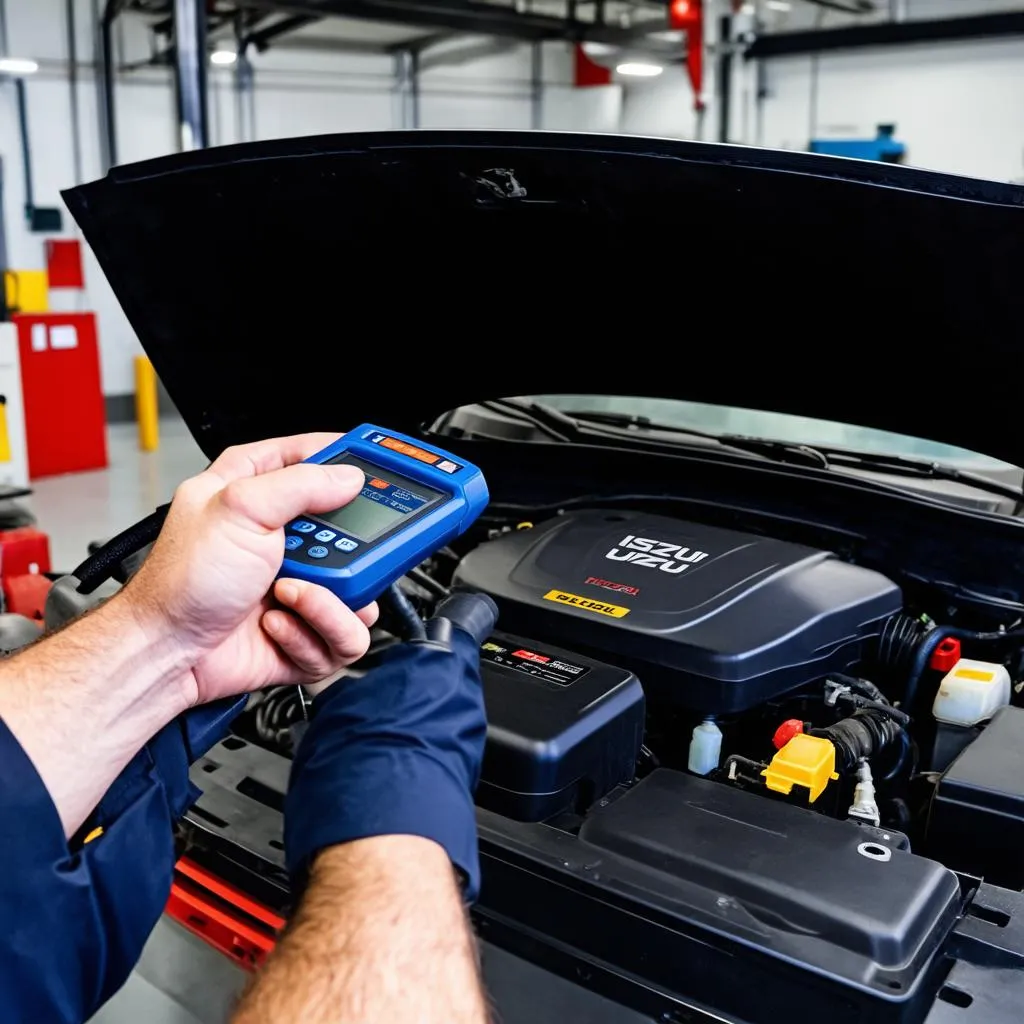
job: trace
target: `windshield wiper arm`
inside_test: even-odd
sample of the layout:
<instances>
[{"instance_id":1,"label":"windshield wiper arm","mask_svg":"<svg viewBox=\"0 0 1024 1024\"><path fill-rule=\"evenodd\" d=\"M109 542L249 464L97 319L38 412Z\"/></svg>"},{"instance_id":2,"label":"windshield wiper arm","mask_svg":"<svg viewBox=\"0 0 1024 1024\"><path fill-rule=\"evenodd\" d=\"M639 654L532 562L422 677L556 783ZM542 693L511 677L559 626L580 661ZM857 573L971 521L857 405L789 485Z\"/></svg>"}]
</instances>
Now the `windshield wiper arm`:
<instances>
[{"instance_id":1,"label":"windshield wiper arm","mask_svg":"<svg viewBox=\"0 0 1024 1024\"><path fill-rule=\"evenodd\" d=\"M904 456L837 448L824 447L819 450L828 457L833 465L887 473L956 482L1019 502L1024 501L1024 492L1018 487L995 480L982 474L933 461Z\"/></svg>"},{"instance_id":2,"label":"windshield wiper arm","mask_svg":"<svg viewBox=\"0 0 1024 1024\"><path fill-rule=\"evenodd\" d=\"M607 428L612 434L627 434L636 431L649 431L707 440L720 446L762 456L773 461L825 469L849 468L956 482L1024 504L1024 490L969 470L963 470L937 462L902 456L826 446L805 444L738 434L720 433L653 420L646 416L620 412L595 410L563 411L541 402L502 399L482 404L516 415L532 423L554 440L569 442L588 440L581 427Z\"/></svg>"},{"instance_id":3,"label":"windshield wiper arm","mask_svg":"<svg viewBox=\"0 0 1024 1024\"><path fill-rule=\"evenodd\" d=\"M766 457L775 461L814 466L825 469L829 468L829 460L825 453L813 446L735 434L721 434L696 428L660 422L641 415L601 411L572 411L564 414L579 422L596 424L619 430L648 430L709 440L719 445Z\"/></svg>"},{"instance_id":4,"label":"windshield wiper arm","mask_svg":"<svg viewBox=\"0 0 1024 1024\"><path fill-rule=\"evenodd\" d=\"M603 411L585 412L566 413L578 421L596 423L615 428L650 430L705 438L729 447L761 455L778 461L812 465L822 469L841 468L855 468L959 483L1018 502L1024 502L1024 490L969 470L964 470L938 462L902 456L817 445L810 445L736 434L722 434L655 421L645 416Z\"/></svg>"}]
</instances>

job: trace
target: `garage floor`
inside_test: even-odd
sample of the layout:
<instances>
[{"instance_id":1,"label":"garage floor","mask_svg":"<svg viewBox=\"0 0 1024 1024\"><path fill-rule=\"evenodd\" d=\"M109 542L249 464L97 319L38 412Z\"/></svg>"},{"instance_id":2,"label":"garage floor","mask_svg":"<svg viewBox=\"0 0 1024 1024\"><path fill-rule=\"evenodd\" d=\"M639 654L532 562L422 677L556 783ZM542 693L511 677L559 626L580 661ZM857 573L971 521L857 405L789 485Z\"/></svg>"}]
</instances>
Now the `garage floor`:
<instances>
[{"instance_id":1,"label":"garage floor","mask_svg":"<svg viewBox=\"0 0 1024 1024\"><path fill-rule=\"evenodd\" d=\"M131 423L110 426L108 433L108 456L110 467L105 470L47 478L32 482L33 494L28 503L37 517L39 525L51 537L51 559L55 572L71 571L86 555L88 542L108 538L148 514L171 497L177 484L203 468L207 462L181 421L176 419L161 421L161 443L157 452L143 453L138 450L136 427Z\"/></svg>"}]
</instances>

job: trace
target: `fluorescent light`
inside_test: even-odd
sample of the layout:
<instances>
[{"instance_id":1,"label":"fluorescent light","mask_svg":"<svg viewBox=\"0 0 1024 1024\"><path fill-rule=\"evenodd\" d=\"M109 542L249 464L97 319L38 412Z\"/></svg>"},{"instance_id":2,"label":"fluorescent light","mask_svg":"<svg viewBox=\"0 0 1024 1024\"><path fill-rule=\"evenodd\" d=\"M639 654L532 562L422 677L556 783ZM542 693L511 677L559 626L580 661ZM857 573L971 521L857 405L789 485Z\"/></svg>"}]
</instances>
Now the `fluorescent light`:
<instances>
[{"instance_id":1,"label":"fluorescent light","mask_svg":"<svg viewBox=\"0 0 1024 1024\"><path fill-rule=\"evenodd\" d=\"M792 7L791 3L786 0L766 0L766 7L770 10L778 12L789 12Z\"/></svg>"},{"instance_id":2,"label":"fluorescent light","mask_svg":"<svg viewBox=\"0 0 1024 1024\"><path fill-rule=\"evenodd\" d=\"M9 58L5 57L0 59L0 73L15 75L23 75L32 74L38 71L39 66L37 62L31 59Z\"/></svg>"},{"instance_id":3,"label":"fluorescent light","mask_svg":"<svg viewBox=\"0 0 1024 1024\"><path fill-rule=\"evenodd\" d=\"M234 64L237 58L237 54L234 50L230 50L225 48L218 48L212 52L210 59L213 64L220 65L229 65Z\"/></svg>"},{"instance_id":4,"label":"fluorescent light","mask_svg":"<svg viewBox=\"0 0 1024 1024\"><path fill-rule=\"evenodd\" d=\"M662 66L656 64L636 62L629 62L620 64L616 67L616 71L620 74L629 76L644 77L653 77L661 74L664 70Z\"/></svg>"}]
</instances>

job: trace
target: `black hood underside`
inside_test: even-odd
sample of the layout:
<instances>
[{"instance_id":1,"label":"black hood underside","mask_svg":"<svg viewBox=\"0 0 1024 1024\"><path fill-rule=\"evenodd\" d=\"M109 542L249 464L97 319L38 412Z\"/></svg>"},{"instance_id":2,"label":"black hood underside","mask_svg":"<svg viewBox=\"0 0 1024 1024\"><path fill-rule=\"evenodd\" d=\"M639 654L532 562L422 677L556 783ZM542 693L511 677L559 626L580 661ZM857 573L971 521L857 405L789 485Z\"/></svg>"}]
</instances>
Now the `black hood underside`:
<instances>
[{"instance_id":1,"label":"black hood underside","mask_svg":"<svg viewBox=\"0 0 1024 1024\"><path fill-rule=\"evenodd\" d=\"M176 156L113 170L105 179L64 194L167 389L207 455L257 437L378 420L411 432L449 408L490 397L559 392L667 397L808 415L927 437L1024 465L1024 441L1017 420L1024 314L1024 189L898 167L810 155L659 140L538 133L419 132L346 135L253 144Z\"/></svg>"}]
</instances>

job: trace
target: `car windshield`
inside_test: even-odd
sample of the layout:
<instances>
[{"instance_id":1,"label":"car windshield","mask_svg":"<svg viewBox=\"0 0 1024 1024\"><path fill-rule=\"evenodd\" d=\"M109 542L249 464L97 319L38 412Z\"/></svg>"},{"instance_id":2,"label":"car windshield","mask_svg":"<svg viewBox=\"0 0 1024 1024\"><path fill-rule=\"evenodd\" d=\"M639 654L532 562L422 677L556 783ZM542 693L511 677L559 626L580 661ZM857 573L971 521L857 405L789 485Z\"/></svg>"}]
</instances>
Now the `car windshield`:
<instances>
[{"instance_id":1,"label":"car windshield","mask_svg":"<svg viewBox=\"0 0 1024 1024\"><path fill-rule=\"evenodd\" d=\"M644 416L657 423L723 434L733 434L810 445L819 445L927 460L979 472L998 472L1014 469L1012 465L976 452L937 442L876 429L794 415L676 400L617 396L556 394L528 396L532 400L542 402L565 412L594 412Z\"/></svg>"}]
</instances>

